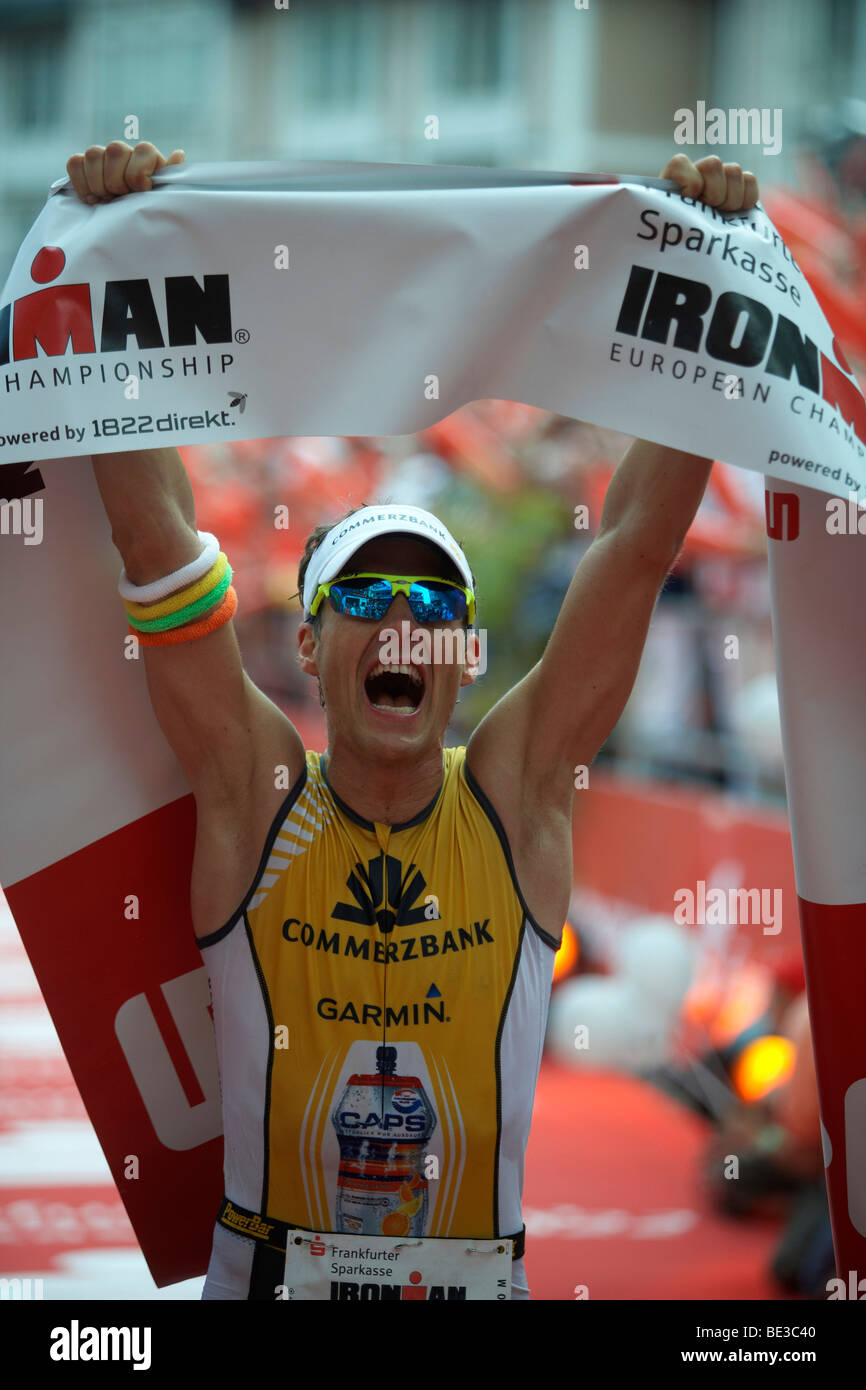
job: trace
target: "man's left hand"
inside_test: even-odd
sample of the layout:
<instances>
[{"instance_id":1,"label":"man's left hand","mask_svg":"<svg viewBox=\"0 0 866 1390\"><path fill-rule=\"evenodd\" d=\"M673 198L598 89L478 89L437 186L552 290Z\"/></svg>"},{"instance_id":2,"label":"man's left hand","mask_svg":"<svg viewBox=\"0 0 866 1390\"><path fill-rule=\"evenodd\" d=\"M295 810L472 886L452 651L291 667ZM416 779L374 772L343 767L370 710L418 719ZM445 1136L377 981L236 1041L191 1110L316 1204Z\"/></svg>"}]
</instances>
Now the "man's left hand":
<instances>
[{"instance_id":1,"label":"man's left hand","mask_svg":"<svg viewBox=\"0 0 866 1390\"><path fill-rule=\"evenodd\" d=\"M743 171L740 165L735 163L723 163L718 156L708 156L693 164L684 153L671 158L661 173L661 177L675 180L684 195L698 199L722 211L732 212L750 210L756 205L759 197L757 178L753 173Z\"/></svg>"}]
</instances>

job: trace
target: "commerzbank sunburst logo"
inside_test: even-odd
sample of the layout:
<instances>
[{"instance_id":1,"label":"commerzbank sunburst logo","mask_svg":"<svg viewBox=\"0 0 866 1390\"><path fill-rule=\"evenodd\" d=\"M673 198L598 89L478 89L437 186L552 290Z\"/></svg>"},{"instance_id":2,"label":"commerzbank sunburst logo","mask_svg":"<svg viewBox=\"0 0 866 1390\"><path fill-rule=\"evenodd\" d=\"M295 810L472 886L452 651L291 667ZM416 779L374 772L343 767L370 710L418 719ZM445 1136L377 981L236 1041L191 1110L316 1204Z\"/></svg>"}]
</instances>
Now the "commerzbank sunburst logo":
<instances>
[{"instance_id":1,"label":"commerzbank sunburst logo","mask_svg":"<svg viewBox=\"0 0 866 1390\"><path fill-rule=\"evenodd\" d=\"M435 919L439 916L437 899L432 895L425 895L426 879L412 862L404 875L402 861L392 855L380 855L368 861L366 869L357 861L345 882L354 902L337 902L330 915L335 919L367 925L377 925L382 932L389 932L397 925L412 925Z\"/></svg>"}]
</instances>

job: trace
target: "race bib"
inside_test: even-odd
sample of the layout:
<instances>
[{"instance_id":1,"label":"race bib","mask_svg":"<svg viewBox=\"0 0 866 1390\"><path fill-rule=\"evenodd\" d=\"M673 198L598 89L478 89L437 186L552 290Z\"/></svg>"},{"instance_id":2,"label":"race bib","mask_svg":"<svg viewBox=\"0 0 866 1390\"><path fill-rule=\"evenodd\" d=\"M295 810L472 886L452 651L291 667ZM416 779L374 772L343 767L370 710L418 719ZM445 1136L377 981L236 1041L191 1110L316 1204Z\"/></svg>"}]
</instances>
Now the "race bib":
<instances>
[{"instance_id":1,"label":"race bib","mask_svg":"<svg viewBox=\"0 0 866 1390\"><path fill-rule=\"evenodd\" d=\"M362 1301L511 1300L512 1239L415 1238L315 1233L293 1229L288 1235L282 1298L289 1300Z\"/></svg>"}]
</instances>

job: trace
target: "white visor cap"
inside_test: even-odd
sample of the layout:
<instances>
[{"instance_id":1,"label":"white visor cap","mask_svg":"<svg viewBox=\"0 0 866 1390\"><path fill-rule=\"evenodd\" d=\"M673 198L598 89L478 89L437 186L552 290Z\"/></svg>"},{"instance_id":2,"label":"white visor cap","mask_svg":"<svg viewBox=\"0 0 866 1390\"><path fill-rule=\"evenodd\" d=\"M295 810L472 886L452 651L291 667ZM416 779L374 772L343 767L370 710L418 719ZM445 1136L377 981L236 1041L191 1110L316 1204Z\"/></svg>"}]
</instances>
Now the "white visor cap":
<instances>
[{"instance_id":1,"label":"white visor cap","mask_svg":"<svg viewBox=\"0 0 866 1390\"><path fill-rule=\"evenodd\" d=\"M332 528L313 553L305 577L303 597L304 615L309 615L311 605L321 584L337 577L345 570L352 555L369 540L388 534L410 534L432 542L440 548L457 567L465 585L475 597L471 571L464 552L441 521L426 509L402 504L363 507Z\"/></svg>"}]
</instances>

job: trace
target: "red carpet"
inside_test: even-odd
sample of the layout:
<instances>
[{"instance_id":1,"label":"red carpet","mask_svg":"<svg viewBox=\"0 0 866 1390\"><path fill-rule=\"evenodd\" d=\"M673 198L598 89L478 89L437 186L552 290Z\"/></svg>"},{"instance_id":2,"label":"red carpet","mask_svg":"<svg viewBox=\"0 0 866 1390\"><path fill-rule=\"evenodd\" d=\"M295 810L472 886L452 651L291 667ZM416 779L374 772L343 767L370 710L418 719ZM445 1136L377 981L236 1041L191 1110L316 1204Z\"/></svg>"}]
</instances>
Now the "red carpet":
<instances>
[{"instance_id":1,"label":"red carpet","mask_svg":"<svg viewBox=\"0 0 866 1390\"><path fill-rule=\"evenodd\" d=\"M587 1286L589 1300L759 1300L785 1297L766 1271L780 1233L779 1222L766 1220L731 1221L714 1213L702 1195L698 1180L709 1124L646 1083L620 1074L577 1072L545 1059L540 1075L527 1157L524 1214L527 1229L526 1272L533 1299L574 1300L576 1286Z\"/></svg>"}]
</instances>

